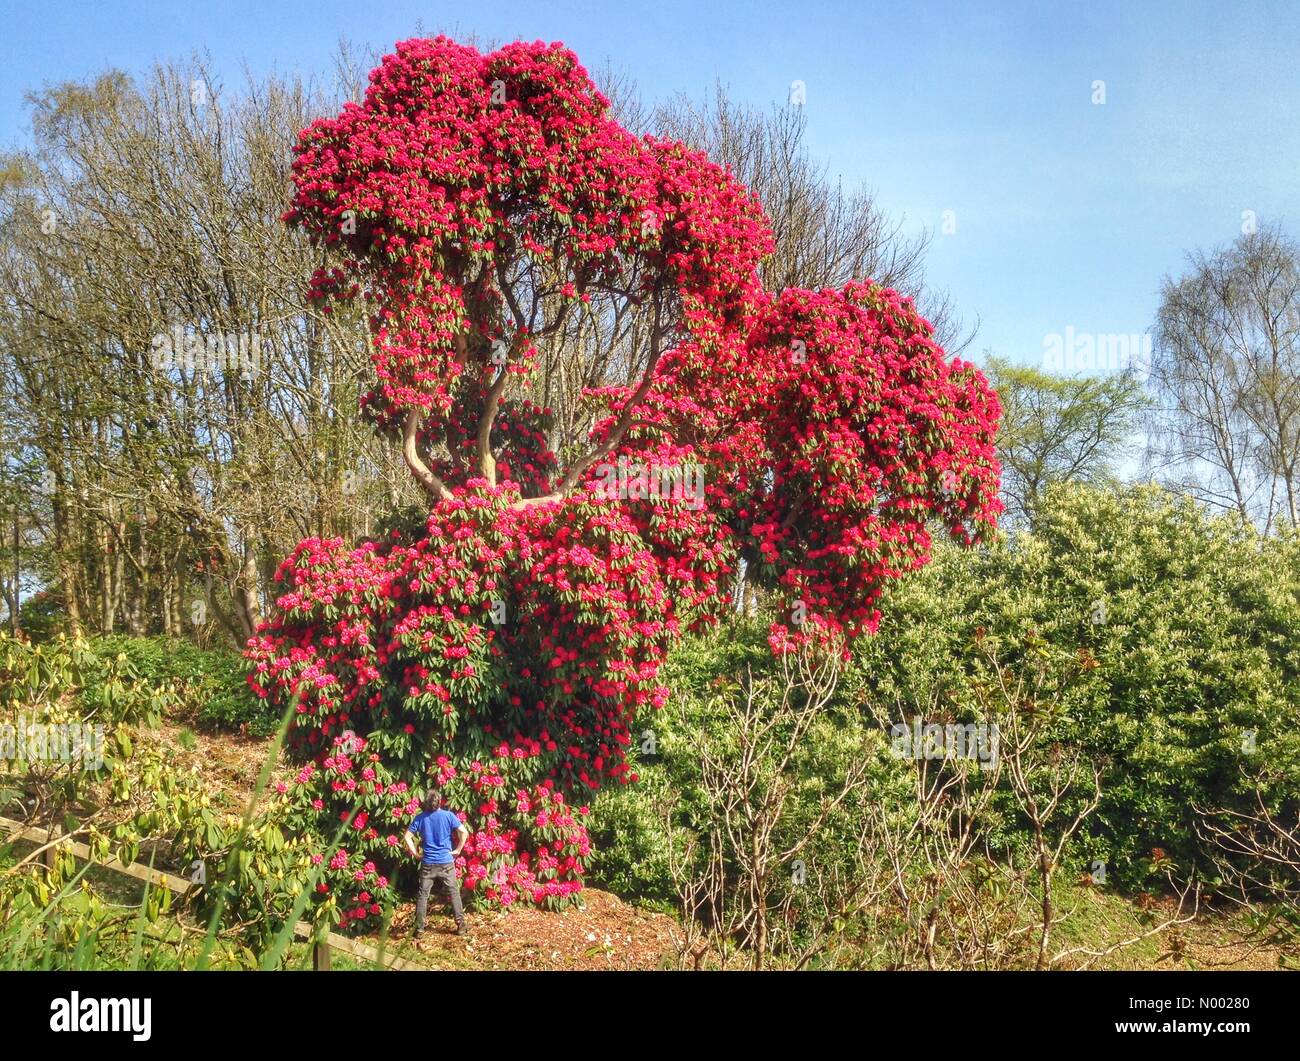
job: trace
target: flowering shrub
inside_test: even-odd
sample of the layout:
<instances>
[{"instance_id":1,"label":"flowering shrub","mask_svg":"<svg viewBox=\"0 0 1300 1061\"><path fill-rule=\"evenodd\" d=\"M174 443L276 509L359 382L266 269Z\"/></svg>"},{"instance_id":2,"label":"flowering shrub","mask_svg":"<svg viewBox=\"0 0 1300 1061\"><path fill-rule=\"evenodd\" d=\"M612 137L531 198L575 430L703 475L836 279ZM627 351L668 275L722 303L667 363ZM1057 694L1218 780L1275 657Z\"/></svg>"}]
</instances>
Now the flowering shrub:
<instances>
[{"instance_id":1,"label":"flowering shrub","mask_svg":"<svg viewBox=\"0 0 1300 1061\"><path fill-rule=\"evenodd\" d=\"M740 563L798 609L793 625L772 628L774 649L808 637L848 643L876 623L875 602L885 582L927 562L932 520L963 541L978 537L997 517L996 398L972 366L948 361L907 299L867 282L838 291L764 293L756 268L774 240L757 201L727 172L677 142L635 137L620 127L572 53L560 45L513 43L487 55L442 38L401 42L372 74L365 98L302 131L294 165L296 195L286 219L336 254L310 282L313 300L361 298L372 305L374 388L362 401L367 419L395 440L432 507L424 530L351 545L309 538L278 569L279 609L248 646L253 691L275 704L295 704L291 741L307 765L286 790L298 828L325 836L350 817L352 838L324 881L349 923L367 926L391 897L386 875L424 784L435 779L472 833L457 866L465 885L493 902L561 905L579 891L588 844L584 805L602 786L636 780L625 759L637 715L665 701L656 679L668 644L722 614ZM526 396L541 353L565 341L569 313L580 306L641 323L636 382L588 392L607 406L582 453L557 456L550 442L551 411ZM602 471L615 459L650 467L699 463L708 472L703 498L609 491Z\"/></svg>"},{"instance_id":2,"label":"flowering shrub","mask_svg":"<svg viewBox=\"0 0 1300 1061\"><path fill-rule=\"evenodd\" d=\"M700 516L642 504L636 516L647 539L690 562L673 573L709 598L718 591L713 568L695 563L703 555L743 556L757 580L782 594L797 631L774 625L771 643L776 650L810 639L850 639L880 621L874 604L887 581L924 565L930 557L929 523L939 523L955 539L968 545L993 524L1001 507L993 436L999 412L996 396L972 364L947 360L910 302L895 292L868 283L850 283L840 290L791 290L759 300L744 336L720 345L685 344L665 359L639 413L644 425L624 439L620 451L636 454L648 449L664 464L693 458L709 468L706 511Z\"/></svg>"}]
</instances>

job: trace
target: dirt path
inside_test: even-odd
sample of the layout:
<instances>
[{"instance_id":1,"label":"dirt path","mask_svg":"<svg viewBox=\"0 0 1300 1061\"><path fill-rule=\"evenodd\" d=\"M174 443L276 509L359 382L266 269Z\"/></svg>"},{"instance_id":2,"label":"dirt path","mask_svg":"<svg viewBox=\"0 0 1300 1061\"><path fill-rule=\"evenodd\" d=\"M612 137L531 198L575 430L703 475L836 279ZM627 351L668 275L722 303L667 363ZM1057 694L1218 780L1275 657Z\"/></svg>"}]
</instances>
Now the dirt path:
<instances>
[{"instance_id":1,"label":"dirt path","mask_svg":"<svg viewBox=\"0 0 1300 1061\"><path fill-rule=\"evenodd\" d=\"M414 903L403 903L394 916L390 946L400 955L436 968L499 970L657 970L671 967L675 922L670 916L639 909L606 892L586 887L581 907L556 913L528 907L468 913L469 934L456 938L450 918L441 907L431 907L426 932L418 944L409 939L414 917Z\"/></svg>"}]
</instances>

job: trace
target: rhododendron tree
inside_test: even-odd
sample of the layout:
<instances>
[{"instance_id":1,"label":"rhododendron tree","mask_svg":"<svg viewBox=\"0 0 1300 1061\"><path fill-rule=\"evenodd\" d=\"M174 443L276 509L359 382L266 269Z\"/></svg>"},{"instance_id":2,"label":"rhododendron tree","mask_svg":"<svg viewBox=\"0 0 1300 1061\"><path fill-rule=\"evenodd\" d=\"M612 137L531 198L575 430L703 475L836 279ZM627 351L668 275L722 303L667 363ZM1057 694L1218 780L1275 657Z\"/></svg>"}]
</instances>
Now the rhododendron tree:
<instances>
[{"instance_id":1,"label":"rhododendron tree","mask_svg":"<svg viewBox=\"0 0 1300 1061\"><path fill-rule=\"evenodd\" d=\"M309 285L313 300L360 299L370 310L375 387L363 398L363 414L397 445L430 506L424 526L362 543L304 540L278 570L279 608L248 647L254 691L295 708L290 740L305 764L284 793L302 830L330 837L344 821L350 831L323 884L348 923L370 925L392 900L388 881L421 788L434 780L471 831L457 868L465 885L492 901L561 904L581 888L587 802L604 785L634 780L626 758L637 718L665 701L656 679L667 646L724 613L741 570L778 596L783 617L771 631L775 651L812 638L842 650L875 625L882 587L928 560L932 527L971 542L996 521L996 397L973 366L947 358L908 298L865 281L839 290L764 292L757 267L775 244L758 202L726 172L680 143L634 136L618 124L575 56L561 45L513 43L487 55L442 37L401 42L373 73L364 99L302 131L293 170L297 193L285 221L306 231L332 255ZM566 370L586 381L587 422L558 425L544 394ZM665 470L679 488L696 469L702 491L654 490L618 478L626 469Z\"/></svg>"}]
</instances>

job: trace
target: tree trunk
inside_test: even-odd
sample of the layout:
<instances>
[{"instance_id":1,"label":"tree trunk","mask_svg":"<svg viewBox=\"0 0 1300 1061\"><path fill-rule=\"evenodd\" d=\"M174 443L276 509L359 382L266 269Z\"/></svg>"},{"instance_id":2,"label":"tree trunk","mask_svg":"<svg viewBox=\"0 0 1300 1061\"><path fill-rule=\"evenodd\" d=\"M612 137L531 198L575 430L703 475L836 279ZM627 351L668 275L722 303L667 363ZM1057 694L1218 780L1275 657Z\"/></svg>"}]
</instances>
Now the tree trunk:
<instances>
[{"instance_id":1,"label":"tree trunk","mask_svg":"<svg viewBox=\"0 0 1300 1061\"><path fill-rule=\"evenodd\" d=\"M55 538L56 564L60 588L67 616L69 631L74 638L82 637L84 631L79 602L75 567L68 554L69 549L66 506L61 499L61 484L56 482L55 494L52 503Z\"/></svg>"},{"instance_id":2,"label":"tree trunk","mask_svg":"<svg viewBox=\"0 0 1300 1061\"><path fill-rule=\"evenodd\" d=\"M20 618L19 613L21 593L21 523L19 511L15 507L13 534L13 580L11 593L7 590L6 595L10 613L10 632L12 636L17 637L20 631Z\"/></svg>"}]
</instances>

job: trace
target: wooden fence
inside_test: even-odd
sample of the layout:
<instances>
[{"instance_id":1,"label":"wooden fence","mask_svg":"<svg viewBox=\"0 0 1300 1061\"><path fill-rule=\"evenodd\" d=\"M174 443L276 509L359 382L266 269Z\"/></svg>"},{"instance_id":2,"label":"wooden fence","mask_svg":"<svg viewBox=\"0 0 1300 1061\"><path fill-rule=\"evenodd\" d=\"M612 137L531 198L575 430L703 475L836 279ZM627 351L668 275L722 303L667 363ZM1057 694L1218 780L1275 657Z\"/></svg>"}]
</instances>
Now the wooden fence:
<instances>
[{"instance_id":1,"label":"wooden fence","mask_svg":"<svg viewBox=\"0 0 1300 1061\"><path fill-rule=\"evenodd\" d=\"M336 951L395 970L430 971L425 967L395 955L387 954L370 945L331 932L314 941L312 963L313 970L326 971L331 968L331 954ZM42 859L48 866L59 849L69 850L75 857L90 861L90 851L87 845L58 835L58 830L31 826L0 816L0 827L10 838L31 841L43 846ZM139 863L123 864L115 861L95 863L107 870L137 879L184 895L193 886L190 880ZM316 931L308 922L300 921L295 926L295 938L312 940Z\"/></svg>"}]
</instances>

